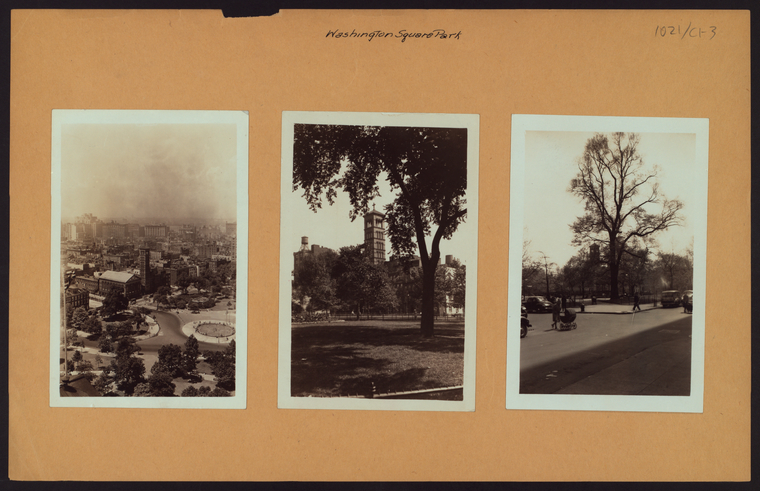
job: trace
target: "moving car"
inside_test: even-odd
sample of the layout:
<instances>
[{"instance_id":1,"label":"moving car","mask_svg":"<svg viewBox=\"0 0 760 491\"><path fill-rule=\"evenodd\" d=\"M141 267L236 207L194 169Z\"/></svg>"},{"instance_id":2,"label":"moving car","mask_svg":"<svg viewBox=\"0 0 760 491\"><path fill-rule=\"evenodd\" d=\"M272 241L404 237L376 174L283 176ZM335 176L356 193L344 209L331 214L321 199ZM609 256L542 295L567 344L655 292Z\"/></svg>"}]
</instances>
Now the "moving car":
<instances>
[{"instance_id":1,"label":"moving car","mask_svg":"<svg viewBox=\"0 0 760 491\"><path fill-rule=\"evenodd\" d=\"M552 304L545 297L541 296L526 296L523 302L527 312L535 312L539 313L552 311Z\"/></svg>"},{"instance_id":2,"label":"moving car","mask_svg":"<svg viewBox=\"0 0 760 491\"><path fill-rule=\"evenodd\" d=\"M680 293L676 290L670 290L666 291L663 291L661 295L661 302L663 307L677 307L681 305L681 297Z\"/></svg>"}]
</instances>

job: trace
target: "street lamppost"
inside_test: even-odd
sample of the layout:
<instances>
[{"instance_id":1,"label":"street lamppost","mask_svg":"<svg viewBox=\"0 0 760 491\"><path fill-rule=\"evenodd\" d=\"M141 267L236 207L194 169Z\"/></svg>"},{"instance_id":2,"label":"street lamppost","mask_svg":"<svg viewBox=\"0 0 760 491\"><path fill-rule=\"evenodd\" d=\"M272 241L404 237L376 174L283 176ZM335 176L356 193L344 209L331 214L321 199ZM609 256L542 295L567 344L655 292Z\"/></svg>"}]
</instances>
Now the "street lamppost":
<instances>
[{"instance_id":1,"label":"street lamppost","mask_svg":"<svg viewBox=\"0 0 760 491\"><path fill-rule=\"evenodd\" d=\"M548 267L549 265L548 260L548 256L544 253L540 251L537 252L542 256L544 260L545 270L546 292L546 295L547 299L550 295L549 284L549 274Z\"/></svg>"},{"instance_id":2,"label":"street lamppost","mask_svg":"<svg viewBox=\"0 0 760 491\"><path fill-rule=\"evenodd\" d=\"M63 297L63 320L64 342L64 373L65 373L63 381L68 382L69 378L68 359L67 350L68 346L67 331L67 315L66 294L75 276L75 271L70 271L66 272L65 269L62 269L62 280L64 288Z\"/></svg>"}]
</instances>

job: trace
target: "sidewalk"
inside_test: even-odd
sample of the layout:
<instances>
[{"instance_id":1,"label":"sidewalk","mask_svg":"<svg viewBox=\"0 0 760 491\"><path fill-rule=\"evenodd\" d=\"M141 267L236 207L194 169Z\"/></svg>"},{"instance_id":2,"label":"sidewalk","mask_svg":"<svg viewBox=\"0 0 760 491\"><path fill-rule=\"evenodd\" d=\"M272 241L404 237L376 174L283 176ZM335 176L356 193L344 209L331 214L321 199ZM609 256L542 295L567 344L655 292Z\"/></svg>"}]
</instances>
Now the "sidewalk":
<instances>
[{"instance_id":1,"label":"sidewalk","mask_svg":"<svg viewBox=\"0 0 760 491\"><path fill-rule=\"evenodd\" d=\"M670 341L647 349L625 360L564 388L556 392L560 394L628 395L689 395L691 378L691 348L690 337Z\"/></svg>"},{"instance_id":2,"label":"sidewalk","mask_svg":"<svg viewBox=\"0 0 760 491\"><path fill-rule=\"evenodd\" d=\"M580 307L571 307L575 310L576 314L633 314L632 305L623 305L604 303L599 303L596 305L585 304L585 312L581 312ZM660 307L656 306L653 304L640 304L641 312L655 309Z\"/></svg>"},{"instance_id":3,"label":"sidewalk","mask_svg":"<svg viewBox=\"0 0 760 491\"><path fill-rule=\"evenodd\" d=\"M145 320L148 325L148 331L146 334L133 337L137 341L141 341L158 335L160 330L160 326L158 324L153 318L146 314Z\"/></svg>"},{"instance_id":4,"label":"sidewalk","mask_svg":"<svg viewBox=\"0 0 760 491\"><path fill-rule=\"evenodd\" d=\"M182 327L183 334L188 337L192 335L200 342L216 344L226 344L236 339L236 334L234 333L229 336L223 337L217 337L207 336L196 331L198 323L209 322L203 320L201 321L195 321L184 324ZM228 325L234 329L234 324L222 321L210 321L213 322Z\"/></svg>"}]
</instances>

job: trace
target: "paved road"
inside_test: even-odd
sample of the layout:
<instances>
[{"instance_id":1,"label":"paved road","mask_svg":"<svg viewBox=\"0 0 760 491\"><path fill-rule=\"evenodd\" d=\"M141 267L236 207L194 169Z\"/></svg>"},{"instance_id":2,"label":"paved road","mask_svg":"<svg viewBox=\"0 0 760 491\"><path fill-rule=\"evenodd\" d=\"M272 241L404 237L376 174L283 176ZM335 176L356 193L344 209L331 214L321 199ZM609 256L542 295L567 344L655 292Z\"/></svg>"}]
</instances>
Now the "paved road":
<instances>
[{"instance_id":1,"label":"paved road","mask_svg":"<svg viewBox=\"0 0 760 491\"><path fill-rule=\"evenodd\" d=\"M175 344L183 347L188 338L182 331L182 324L178 316L169 312L157 311L152 313L161 328L158 336L146 339L137 343L144 352L156 352L163 346L169 344ZM206 350L212 350L216 351L225 349L228 345L211 343L199 342L199 348L201 351Z\"/></svg>"},{"instance_id":2,"label":"paved road","mask_svg":"<svg viewBox=\"0 0 760 491\"><path fill-rule=\"evenodd\" d=\"M152 366L158 359L158 352L163 345L173 344L183 347L188 338L182 331L182 323L177 315L169 312L160 311L156 311L152 313L161 328L157 336L140 341L136 343L140 348L143 355L139 356L144 359L146 370L146 374L149 374ZM216 351L223 350L229 345L199 342L199 351L209 350Z\"/></svg>"},{"instance_id":3,"label":"paved road","mask_svg":"<svg viewBox=\"0 0 760 491\"><path fill-rule=\"evenodd\" d=\"M658 309L629 315L601 315L579 314L576 320L577 330L560 332L551 329L551 314L531 314L529 318L533 328L521 342L521 393L652 394L688 395L690 379L689 374L691 347L691 315L682 313L682 309Z\"/></svg>"}]
</instances>

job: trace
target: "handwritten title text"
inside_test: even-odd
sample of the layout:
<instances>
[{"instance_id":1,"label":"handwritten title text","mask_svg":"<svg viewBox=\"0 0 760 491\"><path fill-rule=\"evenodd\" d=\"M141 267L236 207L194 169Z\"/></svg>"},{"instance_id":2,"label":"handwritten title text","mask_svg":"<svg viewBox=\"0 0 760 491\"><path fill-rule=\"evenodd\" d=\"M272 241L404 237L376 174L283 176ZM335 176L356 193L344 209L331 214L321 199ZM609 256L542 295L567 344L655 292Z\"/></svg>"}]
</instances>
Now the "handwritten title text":
<instances>
[{"instance_id":1,"label":"handwritten title text","mask_svg":"<svg viewBox=\"0 0 760 491\"><path fill-rule=\"evenodd\" d=\"M353 28L351 32L343 31L337 30L329 30L325 37L337 38L364 38L370 41L377 38L400 38L401 42L405 42L408 39L413 39L417 38L424 39L455 39L459 40L461 35L461 31L455 32L447 32L443 29L435 29L429 32L410 32L405 30L401 30L396 33L388 32L384 32L379 30L367 32L358 32Z\"/></svg>"}]
</instances>

